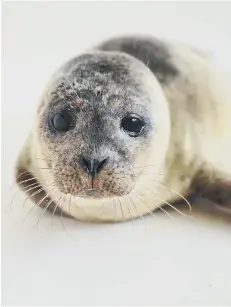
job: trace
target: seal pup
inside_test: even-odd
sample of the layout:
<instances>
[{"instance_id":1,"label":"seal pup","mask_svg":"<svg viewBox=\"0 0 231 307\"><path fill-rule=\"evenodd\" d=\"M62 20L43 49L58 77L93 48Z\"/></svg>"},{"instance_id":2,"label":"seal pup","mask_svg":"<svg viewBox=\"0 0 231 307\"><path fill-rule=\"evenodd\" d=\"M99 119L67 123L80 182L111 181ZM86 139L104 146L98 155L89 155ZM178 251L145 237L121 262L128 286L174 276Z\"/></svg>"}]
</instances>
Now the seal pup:
<instances>
[{"instance_id":1,"label":"seal pup","mask_svg":"<svg viewBox=\"0 0 231 307\"><path fill-rule=\"evenodd\" d=\"M147 214L151 214L159 208L167 213L165 207L177 208L172 204L180 200L190 207L187 199L194 195L201 195L216 203L216 213L225 212L225 216L230 215L231 187L231 99L224 79L205 54L190 47L154 38L134 36L114 38L106 41L67 62L53 75L42 96L37 111L35 123L23 148L16 165L16 180L25 193L34 201L34 205L61 212L82 221L99 222L112 222L132 219Z\"/></svg>"}]
</instances>

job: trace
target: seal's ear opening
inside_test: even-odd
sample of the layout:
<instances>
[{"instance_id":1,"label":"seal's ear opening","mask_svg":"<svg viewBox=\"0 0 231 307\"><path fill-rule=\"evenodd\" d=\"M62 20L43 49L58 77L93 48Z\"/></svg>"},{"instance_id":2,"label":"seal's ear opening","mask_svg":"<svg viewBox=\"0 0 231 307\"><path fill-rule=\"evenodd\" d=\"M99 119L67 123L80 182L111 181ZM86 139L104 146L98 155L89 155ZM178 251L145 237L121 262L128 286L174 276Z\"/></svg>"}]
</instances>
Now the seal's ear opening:
<instances>
[{"instance_id":1,"label":"seal's ear opening","mask_svg":"<svg viewBox=\"0 0 231 307\"><path fill-rule=\"evenodd\" d=\"M53 200L52 202L50 197L45 197L47 194L41 184L37 179L32 173L30 169L31 163L30 152L29 148L30 143L28 139L26 144L23 149L20 155L16 164L15 180L19 188L25 193L28 200L30 199L34 204L38 204L39 207L44 208L48 207L46 211L54 212L54 214L61 215L65 217L72 217L66 213L62 211L60 207L56 206L56 204Z\"/></svg>"}]
</instances>

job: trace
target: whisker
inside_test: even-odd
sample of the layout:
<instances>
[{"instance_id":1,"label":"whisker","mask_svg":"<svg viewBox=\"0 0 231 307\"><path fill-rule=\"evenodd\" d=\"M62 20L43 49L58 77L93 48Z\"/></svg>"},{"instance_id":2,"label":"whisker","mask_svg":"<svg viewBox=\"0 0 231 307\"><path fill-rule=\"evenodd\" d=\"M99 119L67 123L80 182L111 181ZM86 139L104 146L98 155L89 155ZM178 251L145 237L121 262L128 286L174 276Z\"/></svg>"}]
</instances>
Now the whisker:
<instances>
[{"instance_id":1,"label":"whisker","mask_svg":"<svg viewBox=\"0 0 231 307\"><path fill-rule=\"evenodd\" d=\"M149 207L140 197L141 196L138 196L139 200L145 205L149 212L152 216L156 216L154 214ZM170 217L173 218L175 218L163 208L157 204L155 203L156 206L166 214ZM170 192L172 192L168 187L163 184L161 185L165 186ZM133 190L139 193L140 193L139 191L133 188ZM155 182L159 183L160 185L161 183L155 180ZM176 210L180 212L179 210L174 207ZM151 191L148 189L151 193L153 191ZM129 196L128 196L130 200L131 200ZM137 208L135 208L136 210L137 212ZM146 189L148 188L146 187L145 187ZM162 201L164 201L166 203L163 199ZM139 214L138 211L137 214ZM182 212L181 213L182 215ZM143 218L144 220L144 217Z\"/></svg>"},{"instance_id":2,"label":"whisker","mask_svg":"<svg viewBox=\"0 0 231 307\"><path fill-rule=\"evenodd\" d=\"M71 208L70 210L71 206L70 208L72 195L70 193L69 202L69 213L71 216Z\"/></svg>"},{"instance_id":3,"label":"whisker","mask_svg":"<svg viewBox=\"0 0 231 307\"><path fill-rule=\"evenodd\" d=\"M158 197L158 198L173 209L183 216L187 218L188 218L188 215L185 214L179 210L177 208L166 201Z\"/></svg>"},{"instance_id":4,"label":"whisker","mask_svg":"<svg viewBox=\"0 0 231 307\"><path fill-rule=\"evenodd\" d=\"M153 204L157 206L160 210L167 214L169 217L174 218L171 214L166 211L166 210L156 203L153 202ZM146 188L148 187L145 187L147 190L155 196L154 192L149 189ZM148 205L143 202L146 206ZM135 190L138 192L140 191ZM140 196L139 199L141 200ZM150 209L148 206L149 210L150 210Z\"/></svg>"},{"instance_id":5,"label":"whisker","mask_svg":"<svg viewBox=\"0 0 231 307\"><path fill-rule=\"evenodd\" d=\"M155 182L155 184L159 184L161 187L165 187L169 192L170 193L170 197L171 197L173 192L167 185L162 182L158 180L151 179L149 180Z\"/></svg>"},{"instance_id":6,"label":"whisker","mask_svg":"<svg viewBox=\"0 0 231 307\"><path fill-rule=\"evenodd\" d=\"M23 174L28 173L29 173L29 171L25 171L21 173L16 177L16 178L13 185L12 186L12 190L13 188L17 182L17 181Z\"/></svg>"},{"instance_id":7,"label":"whisker","mask_svg":"<svg viewBox=\"0 0 231 307\"><path fill-rule=\"evenodd\" d=\"M33 192L33 194L28 196L25 200L22 206L22 209L24 207L27 200L36 195L42 191L44 190L42 189L37 190L34 194ZM30 191L38 188L41 187L39 184L38 185L29 189L23 192L25 192L26 193Z\"/></svg>"},{"instance_id":8,"label":"whisker","mask_svg":"<svg viewBox=\"0 0 231 307\"><path fill-rule=\"evenodd\" d=\"M28 178L30 179L25 179L19 182L16 181L21 177L19 176L21 176L26 173L32 174L29 172L31 171L27 171L20 173L15 180L13 185L12 186L12 190L16 184L20 186L21 185L24 183L26 183L33 180L40 181L41 181L39 177L35 176Z\"/></svg>"},{"instance_id":9,"label":"whisker","mask_svg":"<svg viewBox=\"0 0 231 307\"><path fill-rule=\"evenodd\" d=\"M12 204L16 196L20 191L21 193L21 190L18 190L13 196L10 203L10 211L12 208ZM36 183L31 184L26 187L27 188L31 187L32 186L36 185L36 187L37 187L41 186L36 182ZM24 194L26 191L27 193L27 191L23 189Z\"/></svg>"},{"instance_id":10,"label":"whisker","mask_svg":"<svg viewBox=\"0 0 231 307\"><path fill-rule=\"evenodd\" d=\"M130 215L132 219L132 223L134 226L134 217L132 213L131 212L129 205L127 207Z\"/></svg>"},{"instance_id":11,"label":"whisker","mask_svg":"<svg viewBox=\"0 0 231 307\"><path fill-rule=\"evenodd\" d=\"M154 203L159 209L165 213L171 218L176 218L173 216L169 213L163 208L159 205L156 203Z\"/></svg>"},{"instance_id":12,"label":"whisker","mask_svg":"<svg viewBox=\"0 0 231 307\"><path fill-rule=\"evenodd\" d=\"M155 175L157 175L164 176L162 174L158 173L142 173L141 176Z\"/></svg>"},{"instance_id":13,"label":"whisker","mask_svg":"<svg viewBox=\"0 0 231 307\"><path fill-rule=\"evenodd\" d=\"M39 207L40 204L48 197L50 196L47 194L43 197L41 198L39 202L34 204L34 205L28 212L23 220L25 222L30 213L37 207Z\"/></svg>"},{"instance_id":14,"label":"whisker","mask_svg":"<svg viewBox=\"0 0 231 307\"><path fill-rule=\"evenodd\" d=\"M35 185L39 185L38 182L34 182L36 183L33 183L29 185L28 185L25 187L26 189L30 187ZM22 189L23 191L25 190L23 189Z\"/></svg>"},{"instance_id":15,"label":"whisker","mask_svg":"<svg viewBox=\"0 0 231 307\"><path fill-rule=\"evenodd\" d=\"M59 169L56 169L52 167L45 167L47 168L43 167L45 168L37 168L40 170L54 170L59 171Z\"/></svg>"},{"instance_id":16,"label":"whisker","mask_svg":"<svg viewBox=\"0 0 231 307\"><path fill-rule=\"evenodd\" d=\"M186 217L189 217L183 213L175 207L163 199L156 195L155 194L154 192L149 189L146 188L148 187L145 187L148 191L154 195L154 197L158 198L159 199L166 204L171 207L176 211L182 215ZM156 203L154 203L157 207L168 215L172 218L174 218L171 214L166 211L166 210ZM171 190L170 190L171 192L173 191ZM167 188L169 189L168 186Z\"/></svg>"},{"instance_id":17,"label":"whisker","mask_svg":"<svg viewBox=\"0 0 231 307\"><path fill-rule=\"evenodd\" d=\"M46 160L52 161L52 159L45 157L47 158L41 158L37 157L35 158L39 160L48 161Z\"/></svg>"},{"instance_id":18,"label":"whisker","mask_svg":"<svg viewBox=\"0 0 231 307\"><path fill-rule=\"evenodd\" d=\"M116 214L115 216L116 212L116 207L115 202L115 198L113 198L113 210L114 212L113 217L113 221L115 221L115 220Z\"/></svg>"},{"instance_id":19,"label":"whisker","mask_svg":"<svg viewBox=\"0 0 231 307\"><path fill-rule=\"evenodd\" d=\"M22 185L20 184L28 182L30 181L38 179L36 177L32 177L32 178L27 179L17 183L18 185Z\"/></svg>"},{"instance_id":20,"label":"whisker","mask_svg":"<svg viewBox=\"0 0 231 307\"><path fill-rule=\"evenodd\" d=\"M159 173L154 172L156 173L142 173L142 170L138 172L135 172L135 175L148 176L148 175L163 176L163 174Z\"/></svg>"},{"instance_id":21,"label":"whisker","mask_svg":"<svg viewBox=\"0 0 231 307\"><path fill-rule=\"evenodd\" d=\"M26 183L33 180L37 181L38 184L40 180L41 183L43 183L43 181L41 181L39 177L35 177L34 175L34 177L21 181L17 183L19 186L24 183Z\"/></svg>"},{"instance_id":22,"label":"whisker","mask_svg":"<svg viewBox=\"0 0 231 307\"><path fill-rule=\"evenodd\" d=\"M192 207L188 200L180 194L174 191L173 192L184 200L187 204L189 208L189 212L191 213L192 211Z\"/></svg>"},{"instance_id":23,"label":"whisker","mask_svg":"<svg viewBox=\"0 0 231 307\"><path fill-rule=\"evenodd\" d=\"M187 217L188 217L188 216L184 214L184 213L179 210L174 206L160 197L154 194L154 192L148 189L152 194L153 192L154 197L158 198L159 199L166 204L182 215L182 216ZM163 211L165 211L166 214L171 215L166 211L162 208L162 207L155 203L156 206ZM174 218L173 216L170 217Z\"/></svg>"},{"instance_id":24,"label":"whisker","mask_svg":"<svg viewBox=\"0 0 231 307\"><path fill-rule=\"evenodd\" d=\"M66 228L64 224L63 217L63 208L64 204L61 204L60 209L61 210L60 214L60 218L63 229L67 236L69 236L69 234L67 232Z\"/></svg>"},{"instance_id":25,"label":"whisker","mask_svg":"<svg viewBox=\"0 0 231 307\"><path fill-rule=\"evenodd\" d=\"M36 158L36 159L44 161L46 161L46 159L40 158Z\"/></svg>"},{"instance_id":26,"label":"whisker","mask_svg":"<svg viewBox=\"0 0 231 307\"><path fill-rule=\"evenodd\" d=\"M42 188L38 191L37 191L31 195L28 196L25 200L22 207L24 207L27 200L38 194L43 191L44 191ZM29 191L42 186L38 185L37 187L34 187L27 190L26 192L30 192ZM53 183L52 183L46 187L49 187L55 184Z\"/></svg>"},{"instance_id":27,"label":"whisker","mask_svg":"<svg viewBox=\"0 0 231 307\"><path fill-rule=\"evenodd\" d=\"M132 169L140 168L151 167L158 167L155 165L143 165L145 166L141 166L133 167Z\"/></svg>"},{"instance_id":28,"label":"whisker","mask_svg":"<svg viewBox=\"0 0 231 307\"><path fill-rule=\"evenodd\" d=\"M151 216L155 217L155 215L154 214L148 206L148 205L144 203L144 201L139 197L141 196L138 196L139 200L146 206Z\"/></svg>"},{"instance_id":29,"label":"whisker","mask_svg":"<svg viewBox=\"0 0 231 307\"><path fill-rule=\"evenodd\" d=\"M51 218L50 222L51 220L51 229L53 225L52 221L53 222L52 218L54 218L54 215L58 207L59 203L58 202L62 199L63 195L62 194L57 203L58 204L56 204L52 214Z\"/></svg>"},{"instance_id":30,"label":"whisker","mask_svg":"<svg viewBox=\"0 0 231 307\"><path fill-rule=\"evenodd\" d=\"M192 211L192 207L188 200L182 195L179 193L171 189L162 183L161 182L157 182L161 185L164 186L172 193L178 196L185 201L189 208L190 214Z\"/></svg>"},{"instance_id":31,"label":"whisker","mask_svg":"<svg viewBox=\"0 0 231 307\"><path fill-rule=\"evenodd\" d=\"M145 220L142 214L140 214L140 211L139 213L135 205L132 201L130 197L128 196L130 195L127 195L130 201L134 207L136 211L138 216L140 216L140 218L144 221L145 225L145 230L147 230L147 228Z\"/></svg>"},{"instance_id":32,"label":"whisker","mask_svg":"<svg viewBox=\"0 0 231 307\"><path fill-rule=\"evenodd\" d=\"M47 205L42 212L39 217L35 225L33 226L36 227L37 226L38 228L39 222L40 220L47 210L51 204L53 200L51 199L48 203Z\"/></svg>"},{"instance_id":33,"label":"whisker","mask_svg":"<svg viewBox=\"0 0 231 307\"><path fill-rule=\"evenodd\" d=\"M119 201L119 202L121 210L122 217L122 221L124 221L124 214L121 202L119 198L116 199Z\"/></svg>"},{"instance_id":34,"label":"whisker","mask_svg":"<svg viewBox=\"0 0 231 307\"><path fill-rule=\"evenodd\" d=\"M145 224L145 228L147 231L146 223L144 218L142 214L140 214L140 211L139 213L135 205L132 200L129 196L128 194L127 197L134 208L137 214L137 216L138 216L142 219L143 219ZM132 221L134 222L133 218L133 214L132 217ZM120 184L119 186L122 188L122 187ZM121 181L123 182L122 179ZM130 208L129 209L130 211Z\"/></svg>"}]
</instances>

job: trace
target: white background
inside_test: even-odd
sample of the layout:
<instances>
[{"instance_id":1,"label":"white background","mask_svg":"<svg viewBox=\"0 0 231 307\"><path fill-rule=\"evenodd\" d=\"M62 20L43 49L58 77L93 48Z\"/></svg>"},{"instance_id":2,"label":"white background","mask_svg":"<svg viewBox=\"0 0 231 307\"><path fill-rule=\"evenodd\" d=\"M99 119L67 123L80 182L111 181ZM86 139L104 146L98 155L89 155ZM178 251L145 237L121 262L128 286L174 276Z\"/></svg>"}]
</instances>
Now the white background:
<instances>
[{"instance_id":1,"label":"white background","mask_svg":"<svg viewBox=\"0 0 231 307\"><path fill-rule=\"evenodd\" d=\"M44 215L37 229L31 229L41 213L40 209L32 211L24 223L24 218L32 206L29 201L22 210L25 197L18 192L10 209L9 202L16 190L11 188L15 159L33 121L35 110L44 86L49 77L60 64L102 40L114 35L140 33L156 35L186 42L214 52L225 70L231 71L231 3L105 3L47 3L5 3L3 7L3 56L2 105L3 141L2 178L3 184L2 213L2 305L9 305L122 305L163 305L196 304L226 305L231 304L231 228L217 223L201 220L190 222L186 219L179 218L173 221L159 212L155 219L151 217L131 223L111 225L91 225L65 220L66 234L58 218L53 220L53 227L50 226L50 215Z\"/></svg>"}]
</instances>

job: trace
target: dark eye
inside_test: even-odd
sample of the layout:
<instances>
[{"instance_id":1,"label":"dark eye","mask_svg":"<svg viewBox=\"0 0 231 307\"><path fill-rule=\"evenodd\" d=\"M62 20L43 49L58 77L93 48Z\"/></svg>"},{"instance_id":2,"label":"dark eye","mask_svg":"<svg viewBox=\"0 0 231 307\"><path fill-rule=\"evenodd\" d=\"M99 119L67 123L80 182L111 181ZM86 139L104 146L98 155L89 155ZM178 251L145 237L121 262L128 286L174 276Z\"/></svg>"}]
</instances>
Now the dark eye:
<instances>
[{"instance_id":1,"label":"dark eye","mask_svg":"<svg viewBox=\"0 0 231 307\"><path fill-rule=\"evenodd\" d=\"M121 126L124 131L130 136L132 137L136 137L140 135L143 130L144 126L145 126L145 122L139 118L135 115L130 115L125 117L124 117L121 122Z\"/></svg>"},{"instance_id":2,"label":"dark eye","mask_svg":"<svg viewBox=\"0 0 231 307\"><path fill-rule=\"evenodd\" d=\"M62 132L64 132L69 131L73 124L73 119L71 115L66 111L61 111L63 112L56 113L51 119L51 124L53 128L57 131Z\"/></svg>"}]
</instances>

